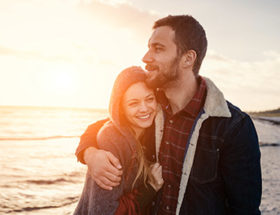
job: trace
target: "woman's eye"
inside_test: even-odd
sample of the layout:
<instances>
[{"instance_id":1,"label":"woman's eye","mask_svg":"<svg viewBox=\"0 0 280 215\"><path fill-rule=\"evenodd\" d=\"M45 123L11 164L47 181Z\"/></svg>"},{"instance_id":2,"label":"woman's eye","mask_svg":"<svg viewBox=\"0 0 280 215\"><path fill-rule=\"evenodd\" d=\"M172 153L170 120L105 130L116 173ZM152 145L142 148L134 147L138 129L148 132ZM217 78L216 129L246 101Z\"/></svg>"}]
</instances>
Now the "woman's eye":
<instances>
[{"instance_id":1,"label":"woman's eye","mask_svg":"<svg viewBox=\"0 0 280 215\"><path fill-rule=\"evenodd\" d=\"M146 100L149 102L153 102L154 101L154 97L151 97Z\"/></svg>"},{"instance_id":2,"label":"woman's eye","mask_svg":"<svg viewBox=\"0 0 280 215\"><path fill-rule=\"evenodd\" d=\"M133 103L129 103L128 106L131 107L138 105L137 104L137 102L131 102Z\"/></svg>"}]
</instances>

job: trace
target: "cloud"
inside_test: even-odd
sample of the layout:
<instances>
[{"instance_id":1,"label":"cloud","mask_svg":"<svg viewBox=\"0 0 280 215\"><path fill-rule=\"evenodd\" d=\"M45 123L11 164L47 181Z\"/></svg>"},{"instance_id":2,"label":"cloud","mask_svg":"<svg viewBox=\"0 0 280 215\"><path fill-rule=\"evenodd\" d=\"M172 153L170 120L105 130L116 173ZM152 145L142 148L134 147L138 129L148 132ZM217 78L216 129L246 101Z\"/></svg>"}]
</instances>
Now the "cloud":
<instances>
[{"instance_id":1,"label":"cloud","mask_svg":"<svg viewBox=\"0 0 280 215\"><path fill-rule=\"evenodd\" d=\"M250 62L240 61L219 55L217 52L209 51L209 53L206 57L205 61L202 66L202 74L209 77L214 80L223 91L228 99L232 101L239 106L246 110L262 110L280 106L280 89L279 85L280 75L280 53L270 51L263 53L262 60Z\"/></svg>"},{"instance_id":2,"label":"cloud","mask_svg":"<svg viewBox=\"0 0 280 215\"><path fill-rule=\"evenodd\" d=\"M140 59L143 54L152 30L153 22L159 17L153 12L142 11L134 7L125 1L114 0L98 1L82 1L74 0L66 1L62 0L38 1L31 0L27 1L10 0L5 6L5 11L0 9L0 24L3 25L3 33L0 37L2 45L0 52L1 55L5 55L14 56L22 58L29 58L40 59L48 61L81 61L89 63L111 61L115 63L121 61L120 49L125 53L135 50L132 55ZM17 14L16 18L10 14ZM8 24L2 20L9 20ZM144 51L136 53L139 49ZM131 60L131 58L123 60ZM111 60L115 58L115 62Z\"/></svg>"},{"instance_id":3,"label":"cloud","mask_svg":"<svg viewBox=\"0 0 280 215\"><path fill-rule=\"evenodd\" d=\"M72 61L73 59L67 56L60 55L53 55L49 56L40 52L33 51L19 50L14 49L5 47L4 46L0 46L0 55L8 56L12 56L22 58L33 59L37 59L47 61Z\"/></svg>"},{"instance_id":4,"label":"cloud","mask_svg":"<svg viewBox=\"0 0 280 215\"><path fill-rule=\"evenodd\" d=\"M114 5L126 4L130 5L132 4L128 1L130 0L95 0L95 1L105 4L111 5L116 6ZM93 2L94 0L89 0L87 1L89 2Z\"/></svg>"},{"instance_id":5,"label":"cloud","mask_svg":"<svg viewBox=\"0 0 280 215\"><path fill-rule=\"evenodd\" d=\"M16 52L15 50L0 46L0 55L12 55L17 54L17 50Z\"/></svg>"},{"instance_id":6,"label":"cloud","mask_svg":"<svg viewBox=\"0 0 280 215\"><path fill-rule=\"evenodd\" d=\"M149 35L152 29L153 24L160 16L160 14L154 11L152 12L147 11L143 11L134 7L130 4L125 2L126 3L112 4L107 4L112 1L91 1L90 3L84 4L80 4L80 9L87 12L91 15L93 19L102 23L106 23L112 26L116 26L119 28L129 29L133 31L137 35L139 35L138 38L145 38L147 42Z\"/></svg>"},{"instance_id":7,"label":"cloud","mask_svg":"<svg viewBox=\"0 0 280 215\"><path fill-rule=\"evenodd\" d=\"M210 49L207 53L206 59L207 58L209 60L211 60L223 62L227 62L231 61L231 59L224 56L223 56L215 51L211 50Z\"/></svg>"}]
</instances>

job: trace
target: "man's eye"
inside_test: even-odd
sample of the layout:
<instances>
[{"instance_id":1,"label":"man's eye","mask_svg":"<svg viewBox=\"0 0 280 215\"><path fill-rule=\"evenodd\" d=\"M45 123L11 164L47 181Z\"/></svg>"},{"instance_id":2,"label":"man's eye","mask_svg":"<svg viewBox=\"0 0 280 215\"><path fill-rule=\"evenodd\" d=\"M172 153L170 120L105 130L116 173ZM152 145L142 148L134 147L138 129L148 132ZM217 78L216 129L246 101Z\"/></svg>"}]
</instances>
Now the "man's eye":
<instances>
[{"instance_id":1,"label":"man's eye","mask_svg":"<svg viewBox=\"0 0 280 215\"><path fill-rule=\"evenodd\" d=\"M164 50L163 49L159 47L156 47L155 50L157 52Z\"/></svg>"}]
</instances>

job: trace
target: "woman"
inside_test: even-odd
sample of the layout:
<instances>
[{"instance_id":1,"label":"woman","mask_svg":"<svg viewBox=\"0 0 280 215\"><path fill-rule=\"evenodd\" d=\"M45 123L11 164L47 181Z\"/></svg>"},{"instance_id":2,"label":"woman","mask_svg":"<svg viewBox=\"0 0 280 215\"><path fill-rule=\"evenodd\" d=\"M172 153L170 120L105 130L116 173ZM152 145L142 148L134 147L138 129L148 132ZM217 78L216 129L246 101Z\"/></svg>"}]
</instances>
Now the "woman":
<instances>
[{"instance_id":1,"label":"woman","mask_svg":"<svg viewBox=\"0 0 280 215\"><path fill-rule=\"evenodd\" d=\"M110 191L100 188L91 178L88 171L82 195L74 214L79 215L91 214L92 215L109 215L113 214L117 215L124 214L145 214L145 208L152 199L155 194L163 185L163 180L161 176L161 167L158 163L151 165L144 156L144 148L141 143L146 129L152 125L157 114L156 129L163 125L163 120L162 113L158 107L153 90L148 88L145 83L146 75L144 71L139 67L130 67L121 72L115 81L110 100L109 110L110 120L102 127L97 136L97 140L99 148L109 151L115 155L121 162L123 169L123 174L121 184ZM159 147L159 143L157 143L157 147L157 151Z\"/></svg>"}]
</instances>

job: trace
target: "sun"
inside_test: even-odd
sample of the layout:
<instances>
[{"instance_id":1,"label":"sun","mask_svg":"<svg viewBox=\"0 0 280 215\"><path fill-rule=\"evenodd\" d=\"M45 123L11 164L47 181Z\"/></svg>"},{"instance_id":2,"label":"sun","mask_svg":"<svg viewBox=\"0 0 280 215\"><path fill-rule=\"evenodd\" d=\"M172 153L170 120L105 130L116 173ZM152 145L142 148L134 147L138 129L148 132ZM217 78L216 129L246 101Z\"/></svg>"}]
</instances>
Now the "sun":
<instances>
[{"instance_id":1,"label":"sun","mask_svg":"<svg viewBox=\"0 0 280 215\"><path fill-rule=\"evenodd\" d=\"M72 67L64 65L56 65L56 66L49 68L43 72L39 74L39 79L40 87L48 94L65 95L65 96L70 95L77 90L77 79L75 76L76 72L74 71Z\"/></svg>"},{"instance_id":2,"label":"sun","mask_svg":"<svg viewBox=\"0 0 280 215\"><path fill-rule=\"evenodd\" d=\"M74 86L74 79L70 72L65 72L63 71L56 74L55 75L52 81L53 81L53 87L58 90L65 90L69 91L73 90Z\"/></svg>"}]
</instances>

